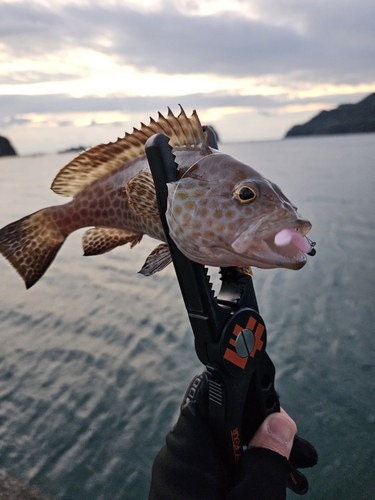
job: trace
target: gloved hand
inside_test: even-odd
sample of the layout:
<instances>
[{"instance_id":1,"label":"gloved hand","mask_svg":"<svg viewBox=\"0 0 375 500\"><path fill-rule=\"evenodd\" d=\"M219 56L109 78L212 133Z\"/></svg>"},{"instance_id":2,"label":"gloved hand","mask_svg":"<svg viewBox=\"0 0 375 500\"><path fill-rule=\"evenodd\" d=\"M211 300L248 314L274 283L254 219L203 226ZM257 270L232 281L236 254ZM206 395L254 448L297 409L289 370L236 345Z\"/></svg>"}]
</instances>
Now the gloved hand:
<instances>
[{"instance_id":1,"label":"gloved hand","mask_svg":"<svg viewBox=\"0 0 375 500\"><path fill-rule=\"evenodd\" d=\"M295 435L296 431L295 423L285 412L269 415L252 438L249 449L242 454L239 476L235 484L228 490L228 479L209 425L207 375L204 373L194 378L188 389L181 407L181 413L177 423L166 439L166 444L160 451L154 460L149 500L284 500L286 496L286 487L292 468L314 466L317 462L317 454L313 446ZM305 491L307 491L307 481L303 475L293 469L293 473L298 475L297 480L301 482L305 481Z\"/></svg>"}]
</instances>

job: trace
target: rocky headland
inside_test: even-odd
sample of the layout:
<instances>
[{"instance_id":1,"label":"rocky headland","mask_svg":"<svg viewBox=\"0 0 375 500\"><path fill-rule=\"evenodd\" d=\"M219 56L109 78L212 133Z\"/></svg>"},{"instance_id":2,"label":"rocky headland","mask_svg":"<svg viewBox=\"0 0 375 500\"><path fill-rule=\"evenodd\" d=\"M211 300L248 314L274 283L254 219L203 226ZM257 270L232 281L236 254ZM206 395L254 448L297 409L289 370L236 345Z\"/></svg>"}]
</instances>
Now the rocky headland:
<instances>
[{"instance_id":1,"label":"rocky headland","mask_svg":"<svg viewBox=\"0 0 375 500\"><path fill-rule=\"evenodd\" d=\"M0 157L3 156L13 156L17 155L16 151L15 150L8 139L4 137L0 136Z\"/></svg>"},{"instance_id":2,"label":"rocky headland","mask_svg":"<svg viewBox=\"0 0 375 500\"><path fill-rule=\"evenodd\" d=\"M375 132L375 93L372 93L360 102L355 104L344 104L339 106L335 109L328 111L323 111L306 123L305 124L293 126L287 133L285 137L291 137L313 135L343 134L360 133Z\"/></svg>"}]
</instances>

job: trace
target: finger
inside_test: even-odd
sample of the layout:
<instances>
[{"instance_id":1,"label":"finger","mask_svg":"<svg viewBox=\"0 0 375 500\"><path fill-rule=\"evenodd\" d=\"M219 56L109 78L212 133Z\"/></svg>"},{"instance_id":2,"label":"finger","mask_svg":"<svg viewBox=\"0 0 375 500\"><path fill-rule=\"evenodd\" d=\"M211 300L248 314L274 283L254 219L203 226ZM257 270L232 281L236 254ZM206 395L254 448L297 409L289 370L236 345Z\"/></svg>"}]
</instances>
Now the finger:
<instances>
[{"instance_id":1,"label":"finger","mask_svg":"<svg viewBox=\"0 0 375 500\"><path fill-rule=\"evenodd\" d=\"M294 437L297 431L297 427L295 423L292 419L286 412L283 411L279 413L272 413L266 418L253 437L249 445L259 447L270 449L289 459L290 454L293 444Z\"/></svg>"}]
</instances>

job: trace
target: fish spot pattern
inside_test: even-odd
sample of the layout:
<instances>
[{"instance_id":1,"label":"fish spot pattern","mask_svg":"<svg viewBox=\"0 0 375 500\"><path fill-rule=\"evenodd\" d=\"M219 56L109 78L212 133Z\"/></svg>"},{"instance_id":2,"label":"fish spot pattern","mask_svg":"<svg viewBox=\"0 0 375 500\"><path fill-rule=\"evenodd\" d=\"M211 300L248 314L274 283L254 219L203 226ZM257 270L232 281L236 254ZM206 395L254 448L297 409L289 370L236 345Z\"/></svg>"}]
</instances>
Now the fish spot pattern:
<instances>
[{"instance_id":1,"label":"fish spot pattern","mask_svg":"<svg viewBox=\"0 0 375 500\"><path fill-rule=\"evenodd\" d=\"M189 119L182 109L177 118L169 109L167 118L160 114L157 121L150 119L149 125L145 125L113 143L98 145L79 155L58 173L52 185L54 192L74 198L64 205L46 208L0 229L0 251L23 277L28 288L44 274L67 236L78 228L89 228L83 236L84 255L99 254L128 243L133 248L145 234L161 241L165 240L157 206L155 189L145 154L145 143L153 134L161 132L169 137L178 168L177 182L168 183L168 206L166 216L172 238L187 257L207 265L244 267L261 264L267 267L287 267L298 270L305 262L304 256L289 247L288 251L268 245L278 230L294 223L305 235L311 226L307 220L301 218L295 208L277 187L250 167L232 157L209 148L207 140L195 111ZM170 260L165 244L148 257L145 271L147 275L163 268ZM254 203L243 205L232 194L248 183L256 187L258 195Z\"/></svg>"}]
</instances>

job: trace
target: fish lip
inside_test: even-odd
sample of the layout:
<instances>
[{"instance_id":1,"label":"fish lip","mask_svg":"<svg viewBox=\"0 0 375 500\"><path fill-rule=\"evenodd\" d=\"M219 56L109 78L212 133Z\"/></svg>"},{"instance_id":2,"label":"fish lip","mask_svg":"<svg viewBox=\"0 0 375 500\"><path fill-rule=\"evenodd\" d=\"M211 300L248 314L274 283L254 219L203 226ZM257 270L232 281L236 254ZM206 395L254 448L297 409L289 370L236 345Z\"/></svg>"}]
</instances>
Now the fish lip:
<instances>
[{"instance_id":1,"label":"fish lip","mask_svg":"<svg viewBox=\"0 0 375 500\"><path fill-rule=\"evenodd\" d=\"M308 234L312 227L312 225L308 220L302 219L297 219L292 222L278 227L277 230L273 230L270 236L264 239L272 254L277 255L283 262L283 267L287 267L291 269L299 269L305 265L307 260L307 254L292 243L290 243L284 247L280 247L274 243L275 237L282 229L293 229L299 232L304 237Z\"/></svg>"},{"instance_id":2,"label":"fish lip","mask_svg":"<svg viewBox=\"0 0 375 500\"><path fill-rule=\"evenodd\" d=\"M284 228L287 229L295 229L299 231L303 236L306 236L311 229L312 228L312 224L307 220L303 219L298 219L291 225Z\"/></svg>"},{"instance_id":3,"label":"fish lip","mask_svg":"<svg viewBox=\"0 0 375 500\"><path fill-rule=\"evenodd\" d=\"M260 235L255 238L249 238L249 242L247 248L237 249L232 245L233 250L238 254L248 258L251 265L262 268L274 268L278 267L296 270L300 269L306 264L307 258L307 254L292 243L282 247L276 245L274 241L276 234L285 229L294 229L300 232L302 236L306 236L312 227L311 223L305 219L298 218L283 224L277 223L267 231L267 234ZM243 241L242 245L247 245Z\"/></svg>"}]
</instances>

